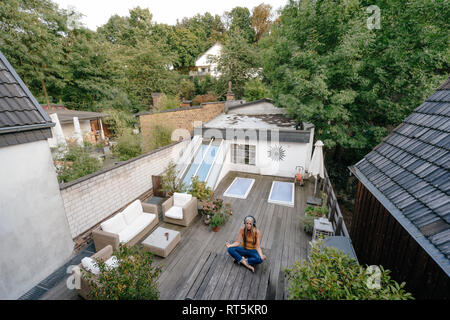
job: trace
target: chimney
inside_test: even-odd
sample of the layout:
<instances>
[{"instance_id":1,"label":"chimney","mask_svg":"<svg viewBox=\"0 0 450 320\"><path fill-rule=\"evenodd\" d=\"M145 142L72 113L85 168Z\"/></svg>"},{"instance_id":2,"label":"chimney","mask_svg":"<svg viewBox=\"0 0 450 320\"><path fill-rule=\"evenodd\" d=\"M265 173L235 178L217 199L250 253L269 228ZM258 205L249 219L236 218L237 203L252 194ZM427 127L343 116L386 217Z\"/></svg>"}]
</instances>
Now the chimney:
<instances>
[{"instance_id":1,"label":"chimney","mask_svg":"<svg viewBox=\"0 0 450 320\"><path fill-rule=\"evenodd\" d=\"M228 89L227 93L226 98L227 101L234 100L235 100L235 96L231 89L231 81L229 81L228 84Z\"/></svg>"},{"instance_id":2,"label":"chimney","mask_svg":"<svg viewBox=\"0 0 450 320\"><path fill-rule=\"evenodd\" d=\"M158 109L162 98L164 94L162 93L156 92L151 94L153 103L153 107L154 109Z\"/></svg>"}]
</instances>

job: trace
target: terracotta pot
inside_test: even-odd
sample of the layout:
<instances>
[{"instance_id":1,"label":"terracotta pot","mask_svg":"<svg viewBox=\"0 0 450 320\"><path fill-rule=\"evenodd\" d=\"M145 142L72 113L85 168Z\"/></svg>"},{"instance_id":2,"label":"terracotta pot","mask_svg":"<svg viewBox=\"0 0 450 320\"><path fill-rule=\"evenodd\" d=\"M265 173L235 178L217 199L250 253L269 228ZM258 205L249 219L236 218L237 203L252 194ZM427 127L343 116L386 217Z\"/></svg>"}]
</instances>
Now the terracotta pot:
<instances>
[{"instance_id":1,"label":"terracotta pot","mask_svg":"<svg viewBox=\"0 0 450 320\"><path fill-rule=\"evenodd\" d=\"M218 225L217 227L216 227L212 229L214 232L218 232L220 228Z\"/></svg>"}]
</instances>

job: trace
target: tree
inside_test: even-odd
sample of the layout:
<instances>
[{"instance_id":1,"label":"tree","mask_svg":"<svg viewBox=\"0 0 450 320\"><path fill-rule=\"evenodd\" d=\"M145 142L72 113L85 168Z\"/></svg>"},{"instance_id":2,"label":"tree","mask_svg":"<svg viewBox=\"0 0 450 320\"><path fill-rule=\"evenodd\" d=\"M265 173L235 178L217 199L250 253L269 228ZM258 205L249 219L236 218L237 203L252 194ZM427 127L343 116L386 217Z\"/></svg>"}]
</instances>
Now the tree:
<instances>
[{"instance_id":1,"label":"tree","mask_svg":"<svg viewBox=\"0 0 450 320\"><path fill-rule=\"evenodd\" d=\"M150 41L141 41L134 47L129 47L119 46L115 48L115 60L121 68L122 79L119 83L120 87L124 89L133 106L141 110L147 108L151 103L151 94L154 92L162 92L175 94L178 90L178 76L175 72L170 70L170 66L173 60L171 56L165 55Z\"/></svg>"},{"instance_id":2,"label":"tree","mask_svg":"<svg viewBox=\"0 0 450 320\"><path fill-rule=\"evenodd\" d=\"M223 47L220 57L215 59L218 64L217 68L221 75L222 83L225 84L229 81L232 81L233 89L234 94L239 98L243 96L245 82L255 77L258 72L258 68L260 64L258 52L254 46L248 43L247 39L242 34L240 31L234 31L230 36L229 40Z\"/></svg>"},{"instance_id":3,"label":"tree","mask_svg":"<svg viewBox=\"0 0 450 320\"><path fill-rule=\"evenodd\" d=\"M62 41L67 32L67 18L73 13L58 9L57 5L48 0L11 0L2 3L0 7L0 49L33 93L38 97L43 96L45 101L49 105L51 96L58 96L64 86L65 71L61 62L63 58Z\"/></svg>"},{"instance_id":4,"label":"tree","mask_svg":"<svg viewBox=\"0 0 450 320\"><path fill-rule=\"evenodd\" d=\"M185 28L190 30L199 40L204 51L210 47L216 42L224 41L225 37L225 27L219 15L212 15L207 11L204 15L198 14L190 18L184 18L179 22L177 24L176 28Z\"/></svg>"},{"instance_id":5,"label":"tree","mask_svg":"<svg viewBox=\"0 0 450 320\"><path fill-rule=\"evenodd\" d=\"M251 25L255 33L255 37L254 41L257 42L261 39L262 35L267 31L271 24L272 12L272 6L267 4L263 3L253 8L252 13L251 21Z\"/></svg>"},{"instance_id":6,"label":"tree","mask_svg":"<svg viewBox=\"0 0 450 320\"><path fill-rule=\"evenodd\" d=\"M445 12L444 1L417 1L413 3L384 1L379 4L382 8L382 28L370 30L366 25L367 16L363 4L357 0L341 2L323 0L319 1L291 1L282 11L280 22L273 27L271 35L263 41L264 73L273 90L276 103L286 108L291 116L314 123L316 127L316 137L322 140L329 149L334 148L339 155L344 150L351 150L355 160L374 146L415 107L420 104L424 97L443 80L448 69L448 47L445 43L448 36L445 30L445 20L439 12Z\"/></svg>"},{"instance_id":7,"label":"tree","mask_svg":"<svg viewBox=\"0 0 450 320\"><path fill-rule=\"evenodd\" d=\"M177 54L177 58L174 64L174 68L180 68L192 66L195 64L195 60L199 54L203 51L203 47L200 39L192 32L186 28L182 27L180 28L176 28L174 32L170 35L169 41L171 48L171 50Z\"/></svg>"},{"instance_id":8,"label":"tree","mask_svg":"<svg viewBox=\"0 0 450 320\"><path fill-rule=\"evenodd\" d=\"M265 98L269 98L273 97L269 89L260 79L256 78L250 80L245 83L244 92L244 97L246 101L252 101L259 100Z\"/></svg>"},{"instance_id":9,"label":"tree","mask_svg":"<svg viewBox=\"0 0 450 320\"><path fill-rule=\"evenodd\" d=\"M95 106L103 99L111 98L111 93L116 80L117 75L116 68L110 59L108 43L100 41L94 32L84 28L70 30L64 39L63 44L64 59L62 63L67 71L66 75L64 79L65 85L62 91L62 97L67 107L74 109L95 110Z\"/></svg>"},{"instance_id":10,"label":"tree","mask_svg":"<svg viewBox=\"0 0 450 320\"><path fill-rule=\"evenodd\" d=\"M246 39L248 43L253 43L255 37L255 33L252 27L252 21L250 12L248 8L244 7L235 7L229 12L225 12L224 17L225 21L228 26L228 32L229 36L236 33L241 33L242 37Z\"/></svg>"}]
</instances>

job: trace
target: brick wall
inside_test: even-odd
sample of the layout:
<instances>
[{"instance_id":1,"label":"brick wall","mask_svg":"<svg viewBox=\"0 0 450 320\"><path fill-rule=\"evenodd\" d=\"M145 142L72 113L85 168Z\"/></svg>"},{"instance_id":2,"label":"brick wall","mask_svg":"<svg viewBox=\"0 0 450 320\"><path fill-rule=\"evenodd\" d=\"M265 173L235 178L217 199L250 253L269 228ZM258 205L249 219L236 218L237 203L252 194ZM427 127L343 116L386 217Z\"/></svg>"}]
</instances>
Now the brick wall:
<instances>
[{"instance_id":1,"label":"brick wall","mask_svg":"<svg viewBox=\"0 0 450 320\"><path fill-rule=\"evenodd\" d=\"M133 159L118 164L114 167L100 171L65 184L60 184L60 191L62 196L72 238L76 238L85 233L116 212L136 199L151 194L152 182L151 175L161 175L172 158L175 162L179 159L181 152L188 146L189 140L172 144L168 146L157 149Z\"/></svg>"},{"instance_id":2,"label":"brick wall","mask_svg":"<svg viewBox=\"0 0 450 320\"><path fill-rule=\"evenodd\" d=\"M223 102L216 102L214 103L206 103L198 106L168 110L157 113L146 113L140 114L140 125L144 148L146 147L146 143L151 137L152 126L155 124L163 124L175 129L185 129L189 131L191 135L193 134L194 122L199 121L205 123L213 119L224 111L225 103Z\"/></svg>"}]
</instances>

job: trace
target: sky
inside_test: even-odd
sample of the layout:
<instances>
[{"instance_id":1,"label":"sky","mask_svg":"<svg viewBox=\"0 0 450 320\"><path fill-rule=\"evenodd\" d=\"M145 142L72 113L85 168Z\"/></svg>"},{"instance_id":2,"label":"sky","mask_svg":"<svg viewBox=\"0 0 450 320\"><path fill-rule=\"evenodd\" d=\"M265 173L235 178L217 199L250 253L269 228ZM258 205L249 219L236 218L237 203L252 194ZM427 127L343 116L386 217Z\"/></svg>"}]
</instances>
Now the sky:
<instances>
[{"instance_id":1,"label":"sky","mask_svg":"<svg viewBox=\"0 0 450 320\"><path fill-rule=\"evenodd\" d=\"M137 6L149 9L153 16L153 21L173 25L184 17L192 17L198 13L203 14L207 12L214 14L222 15L225 11L229 11L236 6L247 7L251 12L252 8L262 3L270 4L275 10L286 4L289 0L186 0L51 0L56 3L61 8L66 10L69 6L73 7L80 13L84 15L81 20L84 25L90 29L95 31L98 26L104 25L112 15L117 14L120 16L128 16L129 10Z\"/></svg>"}]
</instances>

